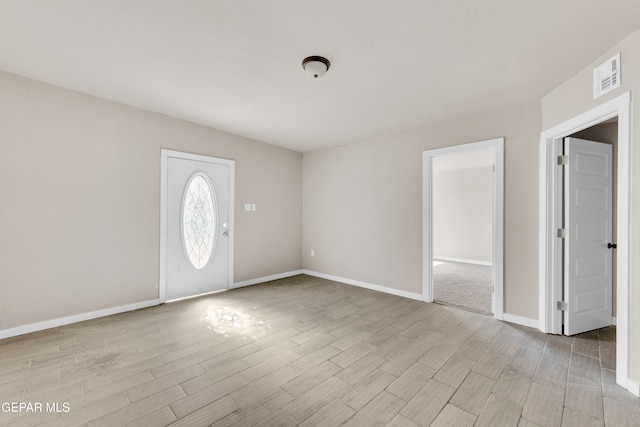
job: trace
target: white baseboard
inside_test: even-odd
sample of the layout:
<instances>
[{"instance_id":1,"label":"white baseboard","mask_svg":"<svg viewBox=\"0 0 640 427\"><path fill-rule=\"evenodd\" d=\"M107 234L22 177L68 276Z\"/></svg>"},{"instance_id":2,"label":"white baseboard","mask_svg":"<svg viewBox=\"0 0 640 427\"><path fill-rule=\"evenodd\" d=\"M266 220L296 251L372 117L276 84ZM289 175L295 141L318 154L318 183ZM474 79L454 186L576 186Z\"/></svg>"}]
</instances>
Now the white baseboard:
<instances>
[{"instance_id":1,"label":"white baseboard","mask_svg":"<svg viewBox=\"0 0 640 427\"><path fill-rule=\"evenodd\" d=\"M504 312L503 319L504 321L521 325L537 329L539 328L539 322L537 319L533 319L521 316L505 313Z\"/></svg>"},{"instance_id":2,"label":"white baseboard","mask_svg":"<svg viewBox=\"0 0 640 427\"><path fill-rule=\"evenodd\" d=\"M296 270L262 277L234 283L230 288L231 289L241 288L242 287L249 286L266 282L285 278L290 277L297 275L304 274L304 270Z\"/></svg>"},{"instance_id":3,"label":"white baseboard","mask_svg":"<svg viewBox=\"0 0 640 427\"><path fill-rule=\"evenodd\" d=\"M302 273L312 276L343 283L368 289L385 293L403 297L421 301L423 301L423 297L422 294L406 291L396 289L374 284L372 284L360 281L327 274L317 272L304 269Z\"/></svg>"},{"instance_id":4,"label":"white baseboard","mask_svg":"<svg viewBox=\"0 0 640 427\"><path fill-rule=\"evenodd\" d=\"M473 260L456 258L448 257L434 256L433 259L435 261L441 261L454 262L471 264L488 266L492 266L494 264L490 261L485 261Z\"/></svg>"},{"instance_id":5,"label":"white baseboard","mask_svg":"<svg viewBox=\"0 0 640 427\"><path fill-rule=\"evenodd\" d=\"M636 383L633 381L629 379L627 379L627 384L626 389L637 397L640 397L640 384Z\"/></svg>"},{"instance_id":6,"label":"white baseboard","mask_svg":"<svg viewBox=\"0 0 640 427\"><path fill-rule=\"evenodd\" d=\"M8 329L0 330L0 339L8 338L21 335L48 329L102 317L154 306L160 304L160 299L155 299L111 308L54 319L25 325Z\"/></svg>"}]
</instances>

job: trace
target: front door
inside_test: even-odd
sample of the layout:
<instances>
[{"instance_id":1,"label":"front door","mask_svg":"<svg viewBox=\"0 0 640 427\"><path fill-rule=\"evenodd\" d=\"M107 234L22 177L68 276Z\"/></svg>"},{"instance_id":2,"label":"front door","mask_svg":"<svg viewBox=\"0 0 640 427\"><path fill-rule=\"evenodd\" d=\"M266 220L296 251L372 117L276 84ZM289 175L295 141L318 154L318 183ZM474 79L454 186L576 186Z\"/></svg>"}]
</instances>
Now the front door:
<instances>
[{"instance_id":1,"label":"front door","mask_svg":"<svg viewBox=\"0 0 640 427\"><path fill-rule=\"evenodd\" d=\"M564 300L567 304L564 313L564 334L572 335L612 325L612 233L612 206L613 178L612 145L574 138L564 138L564 152L568 159L564 174L565 207L564 218L567 235L565 239L564 262Z\"/></svg>"},{"instance_id":2,"label":"front door","mask_svg":"<svg viewBox=\"0 0 640 427\"><path fill-rule=\"evenodd\" d=\"M232 162L227 160L185 155L190 158L179 157L181 152L167 155L166 164L167 177L166 194L166 299L170 300L202 294L229 288L230 272L230 189Z\"/></svg>"}]
</instances>

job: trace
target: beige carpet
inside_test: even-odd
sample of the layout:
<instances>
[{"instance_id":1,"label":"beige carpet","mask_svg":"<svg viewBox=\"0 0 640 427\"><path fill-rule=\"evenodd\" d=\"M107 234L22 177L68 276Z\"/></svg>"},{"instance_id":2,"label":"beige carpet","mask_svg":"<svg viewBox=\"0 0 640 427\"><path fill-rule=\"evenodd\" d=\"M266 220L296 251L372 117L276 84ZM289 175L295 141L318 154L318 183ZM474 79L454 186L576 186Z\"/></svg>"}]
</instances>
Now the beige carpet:
<instances>
[{"instance_id":1,"label":"beige carpet","mask_svg":"<svg viewBox=\"0 0 640 427\"><path fill-rule=\"evenodd\" d=\"M434 302L459 307L476 312L486 314L492 314L492 267L472 264L440 261L434 261L433 274Z\"/></svg>"}]
</instances>

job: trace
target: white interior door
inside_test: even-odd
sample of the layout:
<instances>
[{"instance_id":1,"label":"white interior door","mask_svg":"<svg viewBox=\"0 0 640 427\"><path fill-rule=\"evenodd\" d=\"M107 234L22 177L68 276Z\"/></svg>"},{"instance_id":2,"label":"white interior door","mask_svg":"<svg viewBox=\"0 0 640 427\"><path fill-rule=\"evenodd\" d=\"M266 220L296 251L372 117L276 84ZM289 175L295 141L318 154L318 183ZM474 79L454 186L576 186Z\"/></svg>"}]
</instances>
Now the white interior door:
<instances>
[{"instance_id":1,"label":"white interior door","mask_svg":"<svg viewBox=\"0 0 640 427\"><path fill-rule=\"evenodd\" d=\"M564 138L564 152L568 157L568 164L565 168L564 184L565 188L565 226L569 235L565 238L564 300L567 304L564 313L564 331L567 336L612 325L612 249L607 246L612 240L612 202L613 180L612 145L573 138Z\"/></svg>"},{"instance_id":2,"label":"white interior door","mask_svg":"<svg viewBox=\"0 0 640 427\"><path fill-rule=\"evenodd\" d=\"M230 277L230 191L231 169L230 164L180 158L169 156L167 160L166 215L166 299L169 300L202 294L228 288Z\"/></svg>"}]
</instances>

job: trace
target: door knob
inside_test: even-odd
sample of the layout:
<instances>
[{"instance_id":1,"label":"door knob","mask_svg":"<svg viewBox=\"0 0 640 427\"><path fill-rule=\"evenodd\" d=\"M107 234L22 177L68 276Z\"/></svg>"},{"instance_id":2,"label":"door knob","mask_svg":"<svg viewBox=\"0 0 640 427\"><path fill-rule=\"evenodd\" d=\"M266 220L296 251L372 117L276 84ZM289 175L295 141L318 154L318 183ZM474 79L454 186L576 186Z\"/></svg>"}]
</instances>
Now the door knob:
<instances>
[{"instance_id":1,"label":"door knob","mask_svg":"<svg viewBox=\"0 0 640 427\"><path fill-rule=\"evenodd\" d=\"M615 249L617 248L617 244L608 243L607 248L610 249Z\"/></svg>"}]
</instances>

